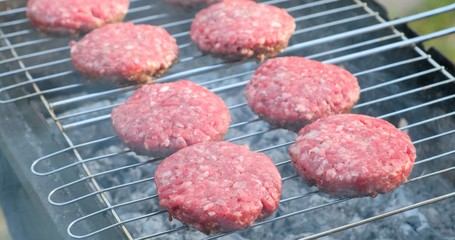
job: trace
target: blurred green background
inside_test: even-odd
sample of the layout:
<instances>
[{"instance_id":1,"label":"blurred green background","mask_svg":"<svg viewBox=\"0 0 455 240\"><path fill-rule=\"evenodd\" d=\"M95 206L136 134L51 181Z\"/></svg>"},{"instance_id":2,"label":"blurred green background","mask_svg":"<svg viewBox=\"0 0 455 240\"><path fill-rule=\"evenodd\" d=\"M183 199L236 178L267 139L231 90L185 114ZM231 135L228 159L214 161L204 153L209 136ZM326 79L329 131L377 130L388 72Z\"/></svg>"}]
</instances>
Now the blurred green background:
<instances>
[{"instance_id":1,"label":"blurred green background","mask_svg":"<svg viewBox=\"0 0 455 240\"><path fill-rule=\"evenodd\" d=\"M380 0L377 1L381 3L388 9L390 19L402 16L406 16L412 14L442 6L453 3L455 0ZM446 28L451 26L455 26L455 12L451 12L423 20L411 23L410 26L421 35L429 33ZM455 35L454 34L435 40L428 41L424 44L426 48L432 47L436 48L453 62L455 62ZM10 240L5 221L4 222L3 213L0 208L0 240Z\"/></svg>"},{"instance_id":2,"label":"blurred green background","mask_svg":"<svg viewBox=\"0 0 455 240\"><path fill-rule=\"evenodd\" d=\"M454 0L379 0L378 1L387 7L390 18L394 18L424 11L454 3ZM426 34L447 28L455 26L455 13L453 10L452 12L441 14L437 16L421 20L410 23L409 26L420 35ZM447 36L425 42L424 45L427 48L434 47L453 62L455 62L455 33Z\"/></svg>"},{"instance_id":3,"label":"blurred green background","mask_svg":"<svg viewBox=\"0 0 455 240\"><path fill-rule=\"evenodd\" d=\"M3 213L1 209L0 210L0 240L11 240L10 236L9 235L7 230L6 223L3 217Z\"/></svg>"}]
</instances>

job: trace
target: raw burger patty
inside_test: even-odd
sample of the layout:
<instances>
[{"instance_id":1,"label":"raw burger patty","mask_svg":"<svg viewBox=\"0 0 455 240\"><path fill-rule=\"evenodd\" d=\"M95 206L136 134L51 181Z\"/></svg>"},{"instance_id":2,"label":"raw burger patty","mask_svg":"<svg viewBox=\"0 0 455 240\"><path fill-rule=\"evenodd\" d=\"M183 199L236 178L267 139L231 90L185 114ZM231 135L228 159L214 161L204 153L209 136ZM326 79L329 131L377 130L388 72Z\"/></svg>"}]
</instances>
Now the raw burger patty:
<instances>
[{"instance_id":1,"label":"raw burger patty","mask_svg":"<svg viewBox=\"0 0 455 240\"><path fill-rule=\"evenodd\" d=\"M226 142L211 142L197 144L183 149L163 160L159 165L155 173L155 181L161 205L169 211L171 216L205 233L224 232L238 230L250 226L257 219L269 216L277 209L282 189L281 176L270 158L263 154L249 151L248 146L240 146Z\"/></svg>"},{"instance_id":2,"label":"raw burger patty","mask_svg":"<svg viewBox=\"0 0 455 240\"><path fill-rule=\"evenodd\" d=\"M297 131L301 129L305 124L326 116L349 112L360 96L360 89L357 80L354 76L344 69L334 65L326 64L301 57L282 57L268 60L258 68L245 88L245 94L248 104L253 111L271 124Z\"/></svg>"},{"instance_id":3,"label":"raw burger patty","mask_svg":"<svg viewBox=\"0 0 455 240\"><path fill-rule=\"evenodd\" d=\"M113 109L111 117L114 128L120 138L126 145L139 154L161 157L167 156L182 148L198 143L218 140L222 140L228 129L231 120L228 109L221 98L208 90L190 81L183 80L177 82L162 84L149 84L141 87L123 104Z\"/></svg>"},{"instance_id":4,"label":"raw burger patty","mask_svg":"<svg viewBox=\"0 0 455 240\"><path fill-rule=\"evenodd\" d=\"M255 3L254 1L227 1L212 5L204 9L197 13L191 27L190 35L192 39L201 51L222 57L227 60L232 61L244 59L254 56L262 60L265 57L274 56L285 48L295 28L295 23L293 17L288 14L285 10L269 5Z\"/></svg>"},{"instance_id":5,"label":"raw burger patty","mask_svg":"<svg viewBox=\"0 0 455 240\"><path fill-rule=\"evenodd\" d=\"M128 10L129 4L129 0L44 0L28 0L27 7L27 15L31 22L41 31L60 34L74 34L80 32L86 32L104 25L110 23L118 22L122 21Z\"/></svg>"},{"instance_id":6,"label":"raw burger patty","mask_svg":"<svg viewBox=\"0 0 455 240\"><path fill-rule=\"evenodd\" d=\"M299 132L297 140L289 149L292 162L298 172L306 181L310 185L315 185L323 191L336 196L354 197L375 196L379 193L389 192L400 184L406 181L412 169L416 156L416 151L408 135L396 128L386 121L363 115L345 114L324 118L306 126Z\"/></svg>"},{"instance_id":7,"label":"raw burger patty","mask_svg":"<svg viewBox=\"0 0 455 240\"><path fill-rule=\"evenodd\" d=\"M71 57L74 64L77 69L84 74L93 79L116 81L125 79L130 81L145 82L151 81L151 76L159 76L167 70L174 62L178 56L178 47L174 38L167 33L167 31L160 27L149 25L135 25L132 23L116 23L97 29L86 35L83 39L76 43L72 41L71 48Z\"/></svg>"}]
</instances>

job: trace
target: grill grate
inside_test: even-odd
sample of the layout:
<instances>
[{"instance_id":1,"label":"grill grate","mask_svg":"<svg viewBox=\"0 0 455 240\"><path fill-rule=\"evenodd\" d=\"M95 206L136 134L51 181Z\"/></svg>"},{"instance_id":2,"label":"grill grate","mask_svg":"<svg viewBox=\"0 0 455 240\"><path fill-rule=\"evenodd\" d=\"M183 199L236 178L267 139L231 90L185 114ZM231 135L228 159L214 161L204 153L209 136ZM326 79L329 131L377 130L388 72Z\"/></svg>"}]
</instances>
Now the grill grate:
<instances>
[{"instance_id":1,"label":"grill grate","mask_svg":"<svg viewBox=\"0 0 455 240\"><path fill-rule=\"evenodd\" d=\"M269 126L250 112L241 91L258 64L252 61L229 64L200 53L190 41L188 29L191 22L191 14L182 12L160 3L143 0L132 0L127 18L130 22L162 25L176 38L181 52L179 61L158 83L187 78L207 87L222 97L228 104L233 120L226 139L239 144L249 144L253 150L264 152L273 158L283 177L284 190L280 208L271 218L258 222L250 229L238 233L222 234L206 237L175 221L167 222L167 212L159 208L153 178L153 171L160 160L141 157L124 148L114 133L109 122L111 109L124 101L136 87L132 86L117 87L86 82L73 68L69 58L68 38L55 38L36 32L25 17L25 7L18 7L0 12L5 21L0 23L0 67L8 70L0 73L0 103L9 104L24 100L37 104L55 133L64 137L66 147L35 160L31 168L33 173L47 178L73 171L81 172L76 178L69 179L49 193L49 204L61 207L95 199L104 203L105 207L91 213L74 217L74 221L68 226L68 234L75 238L90 238L111 229L120 228L127 239L147 239L162 236L170 238L200 238L211 239L224 236L236 238L261 235L265 238L284 236L288 238L304 237L313 238L329 235L381 219L393 221L390 216L448 199L453 203L455 192L453 184L455 165L453 158L455 143L452 139L455 133L454 76L428 54L415 44L455 32L455 26L426 35L409 38L397 28L401 24L454 10L455 4L396 20L386 22L377 11L361 1L321 0L317 1L277 0L264 2L284 8L296 19L297 27L289 46L282 55L299 55L345 67L358 77L361 88L361 99L352 111L386 119L410 134L418 151L418 160L409 181L393 192L373 199L335 199L319 194L316 189L304 186L292 168L286 151L296 134ZM91 223L95 216L111 215L115 223L89 231L83 228L81 223ZM288 222L310 220L312 215L321 216L322 226L296 227ZM344 214L352 218L330 219L334 212L357 212L358 215ZM440 181L445 182L437 192L421 190ZM89 185L91 193L73 194L79 185ZM62 163L57 160L62 155L75 159L73 163ZM424 192L420 196L406 196L417 190ZM377 208L372 213L358 206ZM291 230L284 228L291 225Z\"/></svg>"}]
</instances>

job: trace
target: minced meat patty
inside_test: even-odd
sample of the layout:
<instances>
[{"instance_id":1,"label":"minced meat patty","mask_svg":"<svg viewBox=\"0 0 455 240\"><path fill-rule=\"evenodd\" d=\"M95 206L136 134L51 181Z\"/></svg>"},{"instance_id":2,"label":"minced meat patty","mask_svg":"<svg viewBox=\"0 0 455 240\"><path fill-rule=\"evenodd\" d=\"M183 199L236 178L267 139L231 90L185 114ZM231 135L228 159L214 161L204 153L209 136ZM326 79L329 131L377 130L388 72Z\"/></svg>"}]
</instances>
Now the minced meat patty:
<instances>
[{"instance_id":1,"label":"minced meat patty","mask_svg":"<svg viewBox=\"0 0 455 240\"><path fill-rule=\"evenodd\" d=\"M326 117L306 126L299 132L297 140L289 149L292 162L297 171L306 181L310 185L315 185L323 191L336 196L352 197L375 196L379 193L387 193L406 181L412 169L416 156L416 151L408 135L396 128L391 124L383 120L363 115L349 114L345 114Z\"/></svg>"},{"instance_id":2,"label":"minced meat patty","mask_svg":"<svg viewBox=\"0 0 455 240\"><path fill-rule=\"evenodd\" d=\"M87 32L109 23L119 22L123 20L128 10L129 4L129 0L49 0L28 0L26 13L31 22L41 31L46 32L60 34L75 34L81 32Z\"/></svg>"},{"instance_id":3,"label":"minced meat patty","mask_svg":"<svg viewBox=\"0 0 455 240\"><path fill-rule=\"evenodd\" d=\"M221 57L229 61L242 60L255 56L262 61L266 57L274 56L283 50L288 44L288 42L295 28L295 23L293 17L284 10L277 7L243 0L244 1L226 1L212 5L204 9L197 13L191 27L190 36L194 43L198 46L201 51Z\"/></svg>"},{"instance_id":4,"label":"minced meat patty","mask_svg":"<svg viewBox=\"0 0 455 240\"><path fill-rule=\"evenodd\" d=\"M340 67L311 60L301 57L281 57L267 60L255 72L245 89L245 94L249 107L257 114L273 125L293 130L297 132L306 124L323 117L331 115L349 112L354 104L358 101L360 94L360 88L356 78L346 70Z\"/></svg>"},{"instance_id":5,"label":"minced meat patty","mask_svg":"<svg viewBox=\"0 0 455 240\"><path fill-rule=\"evenodd\" d=\"M146 25L135 25L132 23L115 23L97 29L88 34L77 43L71 43L71 58L77 70L94 80L111 81L115 82L124 80L138 82L150 82L152 76L158 77L163 73L174 63L178 56L178 47L174 38L168 34L166 30L158 26Z\"/></svg>"},{"instance_id":6,"label":"minced meat patty","mask_svg":"<svg viewBox=\"0 0 455 240\"><path fill-rule=\"evenodd\" d=\"M225 232L238 230L252 225L255 220L269 216L277 209L282 190L282 184L280 174L271 159L263 154L250 151L247 146L240 146L226 142L211 142L197 144L183 149L163 160L159 165L155 173L155 181L160 201L160 205L168 210L171 216L205 233Z\"/></svg>"},{"instance_id":7,"label":"minced meat patty","mask_svg":"<svg viewBox=\"0 0 455 240\"><path fill-rule=\"evenodd\" d=\"M222 140L231 122L229 111L222 99L205 88L187 80L183 80L172 83L158 84L148 84L141 87L123 104L113 109L111 117L113 126L119 137L126 145L139 154L157 157L165 157L182 148L198 143L211 141Z\"/></svg>"}]
</instances>

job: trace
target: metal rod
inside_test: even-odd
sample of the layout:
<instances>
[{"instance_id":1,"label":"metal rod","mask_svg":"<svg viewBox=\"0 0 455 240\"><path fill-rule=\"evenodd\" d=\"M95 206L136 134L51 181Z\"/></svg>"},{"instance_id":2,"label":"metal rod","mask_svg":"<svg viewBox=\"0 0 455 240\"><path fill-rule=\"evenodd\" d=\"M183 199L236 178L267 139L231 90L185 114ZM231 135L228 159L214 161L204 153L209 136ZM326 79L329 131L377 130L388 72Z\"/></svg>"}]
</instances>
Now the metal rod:
<instances>
[{"instance_id":1,"label":"metal rod","mask_svg":"<svg viewBox=\"0 0 455 240\"><path fill-rule=\"evenodd\" d=\"M377 103L394 99L400 97L415 93L421 92L421 91L448 84L454 83L455 79L451 79L440 82L439 82L422 87L410 90L395 94L390 95L382 98L376 99L371 101L358 104L354 107L355 109L371 105ZM449 98L441 98L444 99L452 99L454 95L453 95ZM425 103L425 104L433 102L433 101ZM438 99L437 102L440 102L440 99Z\"/></svg>"},{"instance_id":2,"label":"metal rod","mask_svg":"<svg viewBox=\"0 0 455 240\"><path fill-rule=\"evenodd\" d=\"M88 172L88 176L78 181L67 184L55 189L49 195L49 202L62 205L73 203L89 197L99 196L108 202L106 207L77 219L68 226L68 232L72 237L79 238L89 237L111 228L121 226L126 230L123 224L166 213L162 210L123 221L116 214L116 209L131 204L156 198L157 195L149 196L118 204L111 204L102 194L121 188L144 183L153 182L153 178L145 178L131 182L112 186L108 188L97 186L95 191L89 194L73 198L68 201L53 201L52 197L55 192L85 181L93 182L97 185L97 177L123 170L141 166L157 160L148 161L129 165L95 174ZM433 64L433 67L407 76L391 80L387 82L363 89L364 93L431 73L441 72L447 76L447 80L440 81L421 87L398 93L356 105L355 109L381 102L388 101L427 89L442 86L446 84L453 84L454 80L440 65L435 62L425 53L416 47L415 50L420 53L419 57L357 72L356 76L363 75L425 60ZM69 141L69 147L36 160L31 167L33 172L39 175L48 175L78 166L86 167L85 163L132 152L128 150L85 159L78 155L78 148L101 142L118 139L114 136L77 145ZM450 28L435 33L411 39L407 39L400 33L396 31L391 35L384 38L373 39L308 56L310 58L316 58L377 43L386 40L391 40L397 37L402 37L401 41L372 49L327 60L324 62L335 63L356 59L376 53L411 45L437 37L453 33L454 29ZM290 46L284 53L299 51L303 48L343 38L350 37L420 19L454 9L455 3L446 7L400 19L386 22L380 24ZM95 215L110 212L117 218L117 223L98 230L87 235L74 234L72 228L80 222L86 220ZM59 107L69 107L73 104L81 104L86 101L134 90L127 87L117 91L112 90L87 96L78 97L49 104L53 108L48 110L52 113ZM36 171L37 166L44 167L43 161L52 161L56 155L74 151L79 161L62 167L43 172ZM229 76L204 82L200 85L209 85L233 79L237 81L220 87L211 88L216 93L244 86L248 81L238 82L236 78L246 78L254 72L249 70L241 73L235 73ZM228 65L222 63L181 72L162 78L157 82L164 82L220 69ZM377 13L370 11L369 14L361 15L351 18L298 30L296 34L302 34L308 31L321 30L329 26L335 26L372 17L380 18ZM379 118L394 116L453 99L455 95L451 95L399 110L379 116ZM345 199L338 199L312 208L308 208L257 223L253 227L271 223L281 219L314 210L345 201ZM70 71L39 78L30 78L26 81L3 88L0 92L30 84L34 85L39 81L52 80L74 73ZM96 123L109 119L109 114L83 120L61 125L61 132L88 124ZM104 106L60 116L53 115L56 122L87 114L110 109L118 104ZM28 58L42 56L64 50L69 47L62 47L41 52L32 53L0 61L0 65ZM34 93L16 98L15 100L25 99L29 97L39 96L45 100L44 94L82 87L84 84L75 84L56 89L38 90ZM362 7L367 9L366 4L359 4L295 18L301 20L313 17L322 17L328 14L333 14ZM411 124L400 129L404 130L415 127L445 118L452 117L455 113L448 113ZM235 141L257 136L271 132L275 128L270 128L230 138L228 141ZM455 170L455 166L410 179L406 184L447 172ZM441 159L455 153L454 150L420 160L415 164L418 165ZM414 141L417 144L454 134L455 130L451 130ZM187 229L187 226L181 226L171 229L136 239L145 239ZM328 2L336 2L336 0L320 1L288 8L294 11ZM314 191L309 193L291 197L283 198L279 203L286 203L315 194L319 191ZM27 74L40 65L35 65L11 72L0 73L6 76L23 72ZM229 128L240 127L259 122L260 118L256 118L233 124ZM363 224L369 218L358 222L346 225L330 231L340 231ZM168 17L165 13L134 20L139 22ZM266 151L288 146L292 141L263 148L256 151ZM167 27L171 27L191 23L191 18L163 25ZM30 30L25 30L6 34L1 38L6 38L28 34ZM65 59L41 64L45 68L57 64L64 63ZM193 56L184 58L180 63L194 60L203 56L198 53ZM230 106L230 110L240 109L247 107L246 102ZM282 179L284 182L297 177L297 173ZM148 5L143 7L138 7L136 11L142 11L152 8ZM275 164L279 167L289 163L290 159ZM174 35L178 37L187 36L189 32L181 32ZM270 4L288 2L285 0L267 1ZM191 43L178 44L180 48L191 47ZM23 42L24 46L16 43L15 47L23 47L30 43ZM333 232L327 231L318 234L330 234ZM382 218L379 214L372 221ZM16 20L15 24L22 24L21 20ZM245 67L244 63L240 63L238 67ZM223 235L210 236L210 238L218 237Z\"/></svg>"},{"instance_id":3,"label":"metal rod","mask_svg":"<svg viewBox=\"0 0 455 240\"><path fill-rule=\"evenodd\" d=\"M342 33L333 35L323 38L316 39L311 41L309 41L291 46L286 49L285 52L294 50L295 49L300 49L305 47L309 47L317 45L328 42L359 35L378 30L414 21L419 20L454 10L455 8L455 4L452 4L439 8L423 12L413 15L393 20L379 24L374 25Z\"/></svg>"},{"instance_id":4,"label":"metal rod","mask_svg":"<svg viewBox=\"0 0 455 240\"><path fill-rule=\"evenodd\" d=\"M388 217L407 211L434 203L454 197L455 197L455 192L454 192L440 196L414 204L394 210L381 214L361 220L353 223L347 224L343 226L335 228L316 234L300 239L305 240L315 239L332 234L338 232L348 229L352 228L374 221Z\"/></svg>"},{"instance_id":5,"label":"metal rod","mask_svg":"<svg viewBox=\"0 0 455 240\"><path fill-rule=\"evenodd\" d=\"M435 32L405 40L400 42L394 43L379 47L363 51L332 59L325 61L327 63L337 63L362 57L371 55L389 50L407 46L418 43L433 39L434 38L440 37L454 33L455 33L455 27L452 27Z\"/></svg>"},{"instance_id":6,"label":"metal rod","mask_svg":"<svg viewBox=\"0 0 455 240\"><path fill-rule=\"evenodd\" d=\"M88 146L97 143L105 142L113 140L118 138L118 136L112 136L104 138L103 138L90 141L76 145L71 146L63 149L44 156L39 158L33 162L31 166L31 170L35 175L42 176L47 175L47 173L45 172L39 172L36 168L39 163L44 160L48 159L57 155L72 151L77 148Z\"/></svg>"},{"instance_id":7,"label":"metal rod","mask_svg":"<svg viewBox=\"0 0 455 240\"><path fill-rule=\"evenodd\" d=\"M411 74L405 76L400 78L388 81L384 83L374 85L374 86L362 88L361 91L361 93L363 93L380 88L386 87L386 86L398 83L415 78L431 73L439 71L443 68L441 67L437 67L439 68L435 68L418 72Z\"/></svg>"},{"instance_id":8,"label":"metal rod","mask_svg":"<svg viewBox=\"0 0 455 240\"><path fill-rule=\"evenodd\" d=\"M159 79L159 82L163 82L177 79L182 78L193 75L198 74L209 71L210 70L218 69L224 66L224 64L220 64L218 65L214 65L210 67L210 66L197 69L193 69L190 71L186 71L172 75ZM435 11L429 11L424 14L425 13L418 14L414 17L402 18L404 19L408 19L412 20L417 19L415 18L420 19L420 17L431 16L434 12L438 12L440 11L444 12L447 8L443 8L438 11L434 10ZM331 39L321 38L317 40L319 43L327 41ZM327 62L331 63L335 61L332 59L327 61ZM37 95L28 95L28 97L32 97ZM288 48L290 52L293 49L289 48ZM337 24L335 23L331 23L331 25ZM24 98L19 98L21 99L16 99L14 100L19 100ZM402 21L398 21L399 24ZM382 24L378 24L382 26L384 25ZM301 47L305 47L307 45L305 45ZM367 55L370 53L364 53ZM398 22L396 21L390 21L393 22ZM369 15L372 16L374 15ZM356 31L358 30L353 30ZM338 59L341 60L343 59ZM226 87L225 90L227 89Z\"/></svg>"},{"instance_id":9,"label":"metal rod","mask_svg":"<svg viewBox=\"0 0 455 240\"><path fill-rule=\"evenodd\" d=\"M294 31L294 35L296 35L312 31L324 29L325 28L334 26L342 24L350 23L355 21L359 21L367 18L374 17L376 16L368 14L362 14L364 15L360 15L335 21L306 28ZM287 53L288 53L297 49L290 48L287 48L282 52Z\"/></svg>"}]
</instances>

